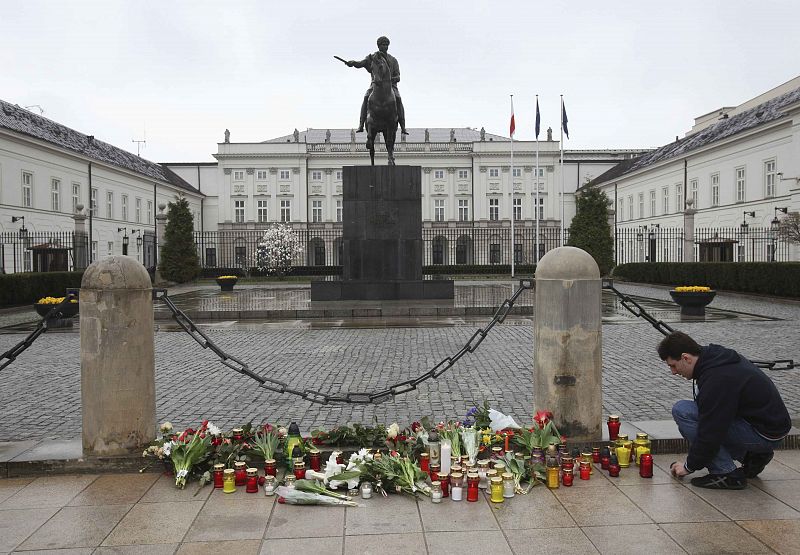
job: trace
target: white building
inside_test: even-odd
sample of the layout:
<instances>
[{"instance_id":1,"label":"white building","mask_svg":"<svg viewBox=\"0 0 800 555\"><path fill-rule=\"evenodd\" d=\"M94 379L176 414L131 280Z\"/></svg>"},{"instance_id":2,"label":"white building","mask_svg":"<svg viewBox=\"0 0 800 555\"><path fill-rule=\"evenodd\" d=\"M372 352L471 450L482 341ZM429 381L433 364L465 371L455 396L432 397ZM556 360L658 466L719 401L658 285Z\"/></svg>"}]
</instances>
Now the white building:
<instances>
[{"instance_id":1,"label":"white building","mask_svg":"<svg viewBox=\"0 0 800 555\"><path fill-rule=\"evenodd\" d=\"M87 208L79 212L80 205L94 209L83 225L88 233L91 226L91 260L122 253L124 240L129 243L128 254L150 266L153 262L153 239L158 206L173 201L179 194L186 197L199 222L203 195L163 165L156 164L7 102L0 101L0 234L4 238L0 242L0 269L5 272L40 270L38 255L47 250L63 252L59 267L75 268L70 235L76 230L75 214L89 215ZM24 241L19 243L19 231L24 228Z\"/></svg>"},{"instance_id":2,"label":"white building","mask_svg":"<svg viewBox=\"0 0 800 555\"><path fill-rule=\"evenodd\" d=\"M599 185L615 203L617 231L632 227L683 228L687 198L693 200L695 228L726 228L740 231L741 237L728 239L726 247L709 258L723 260L774 260L775 238L769 238L760 246L748 246L747 228L768 229L775 218L800 210L800 76L736 107L725 107L696 118L694 127L684 137L635 159L625 161L596 178L593 183ZM713 238L700 239L702 259L704 246L710 247ZM792 247L790 258L797 261L797 249Z\"/></svg>"}]
</instances>

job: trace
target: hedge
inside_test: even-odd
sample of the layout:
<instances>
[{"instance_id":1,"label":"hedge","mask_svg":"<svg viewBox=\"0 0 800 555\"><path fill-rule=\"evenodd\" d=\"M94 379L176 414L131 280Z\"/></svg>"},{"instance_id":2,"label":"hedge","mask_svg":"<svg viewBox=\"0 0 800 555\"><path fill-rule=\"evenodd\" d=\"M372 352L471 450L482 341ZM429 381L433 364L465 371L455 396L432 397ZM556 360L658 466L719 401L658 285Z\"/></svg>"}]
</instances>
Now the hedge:
<instances>
[{"instance_id":1,"label":"hedge","mask_svg":"<svg viewBox=\"0 0 800 555\"><path fill-rule=\"evenodd\" d=\"M678 286L685 285L709 286L715 289L772 295L787 297L800 297L800 262L727 262L663 263L654 262L623 264L615 267L612 273L613 278L628 281Z\"/></svg>"},{"instance_id":2,"label":"hedge","mask_svg":"<svg viewBox=\"0 0 800 555\"><path fill-rule=\"evenodd\" d=\"M14 306L34 303L43 297L49 296L58 297L64 296L66 288L80 288L83 271L78 272L41 272L6 274L0 275L0 306Z\"/></svg>"}]
</instances>

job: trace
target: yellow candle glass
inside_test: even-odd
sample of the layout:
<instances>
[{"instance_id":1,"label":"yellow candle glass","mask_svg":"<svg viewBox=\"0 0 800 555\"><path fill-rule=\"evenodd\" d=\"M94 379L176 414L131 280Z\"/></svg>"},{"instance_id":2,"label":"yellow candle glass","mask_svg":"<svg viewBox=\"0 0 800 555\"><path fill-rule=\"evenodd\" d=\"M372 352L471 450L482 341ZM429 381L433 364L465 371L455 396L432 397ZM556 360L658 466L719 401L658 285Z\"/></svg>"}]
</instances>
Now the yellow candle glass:
<instances>
[{"instance_id":1,"label":"yellow candle glass","mask_svg":"<svg viewBox=\"0 0 800 555\"><path fill-rule=\"evenodd\" d=\"M500 503L504 502L503 489L503 480L500 476L496 476L491 479L490 488L491 493L490 496L490 500L495 503Z\"/></svg>"},{"instance_id":2,"label":"yellow candle glass","mask_svg":"<svg viewBox=\"0 0 800 555\"><path fill-rule=\"evenodd\" d=\"M551 489L555 489L559 488L559 467L547 467L547 487Z\"/></svg>"},{"instance_id":3,"label":"yellow candle glass","mask_svg":"<svg viewBox=\"0 0 800 555\"><path fill-rule=\"evenodd\" d=\"M225 469L223 472L223 493L234 493L236 490L234 473L234 469Z\"/></svg>"},{"instance_id":4,"label":"yellow candle glass","mask_svg":"<svg viewBox=\"0 0 800 555\"><path fill-rule=\"evenodd\" d=\"M622 444L616 447L616 453L619 465L622 468L626 468L630 466L631 456L631 451L632 444L629 440L622 442Z\"/></svg>"}]
</instances>

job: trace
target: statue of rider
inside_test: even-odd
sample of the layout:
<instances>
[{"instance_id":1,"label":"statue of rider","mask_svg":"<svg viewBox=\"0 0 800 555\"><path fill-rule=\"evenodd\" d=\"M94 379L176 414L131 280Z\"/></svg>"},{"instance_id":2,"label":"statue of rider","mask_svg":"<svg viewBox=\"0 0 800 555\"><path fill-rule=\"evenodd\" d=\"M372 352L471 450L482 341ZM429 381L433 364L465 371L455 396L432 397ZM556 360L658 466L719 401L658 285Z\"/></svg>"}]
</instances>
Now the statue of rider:
<instances>
[{"instance_id":1,"label":"statue of rider","mask_svg":"<svg viewBox=\"0 0 800 555\"><path fill-rule=\"evenodd\" d=\"M398 118L402 135L408 134L405 128L405 117L403 103L397 87L400 77L399 65L396 59L388 53L389 40L386 36L382 36L377 39L378 51L372 54L367 55L362 61L349 61L345 63L350 67L365 68L371 72L372 61L374 56L382 56L387 62L391 72L391 78L393 91L396 99ZM360 115L360 122L357 132L363 132L367 113L368 98L372 91L372 83L366 92L362 103Z\"/></svg>"}]
</instances>

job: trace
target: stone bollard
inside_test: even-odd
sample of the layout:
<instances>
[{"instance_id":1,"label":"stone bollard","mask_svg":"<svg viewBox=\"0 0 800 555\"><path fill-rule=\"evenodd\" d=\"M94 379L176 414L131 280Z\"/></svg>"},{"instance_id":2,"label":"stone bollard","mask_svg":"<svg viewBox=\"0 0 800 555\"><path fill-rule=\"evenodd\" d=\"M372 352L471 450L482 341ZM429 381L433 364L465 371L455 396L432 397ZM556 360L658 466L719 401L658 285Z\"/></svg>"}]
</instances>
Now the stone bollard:
<instances>
[{"instance_id":1,"label":"stone bollard","mask_svg":"<svg viewBox=\"0 0 800 555\"><path fill-rule=\"evenodd\" d=\"M598 267L591 255L578 248L565 246L549 251L540 261L536 270L534 333L534 400L536 410L552 410L558 430L572 441L601 440L602 412L602 349L601 300L602 286Z\"/></svg>"},{"instance_id":2,"label":"stone bollard","mask_svg":"<svg viewBox=\"0 0 800 555\"><path fill-rule=\"evenodd\" d=\"M81 386L83 432L83 451L85 456L114 456L139 451L154 438L156 430L154 348L152 288L149 275L142 264L129 256L112 256L92 263L83 274L80 296Z\"/></svg>"}]
</instances>

